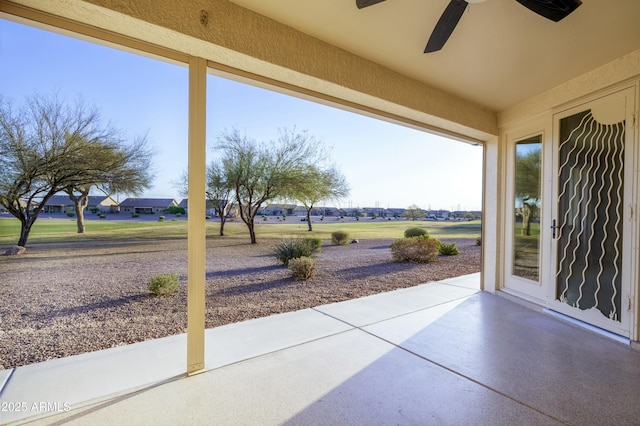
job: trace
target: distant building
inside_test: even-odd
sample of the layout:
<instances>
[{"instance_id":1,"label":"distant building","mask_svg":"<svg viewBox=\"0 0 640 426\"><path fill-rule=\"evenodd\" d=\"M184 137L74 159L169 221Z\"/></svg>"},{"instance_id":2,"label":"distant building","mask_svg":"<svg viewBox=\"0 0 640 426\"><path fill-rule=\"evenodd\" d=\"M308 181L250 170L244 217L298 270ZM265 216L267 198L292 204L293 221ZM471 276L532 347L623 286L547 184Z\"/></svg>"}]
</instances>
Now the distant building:
<instances>
[{"instance_id":1,"label":"distant building","mask_svg":"<svg viewBox=\"0 0 640 426\"><path fill-rule=\"evenodd\" d=\"M392 217L399 218L403 217L403 213L404 213L406 209L404 208L388 208L387 207L386 212L387 217Z\"/></svg>"},{"instance_id":2,"label":"distant building","mask_svg":"<svg viewBox=\"0 0 640 426\"><path fill-rule=\"evenodd\" d=\"M264 210L264 214L268 216L291 216L295 214L296 208L296 204L268 204Z\"/></svg>"},{"instance_id":3,"label":"distant building","mask_svg":"<svg viewBox=\"0 0 640 426\"><path fill-rule=\"evenodd\" d=\"M439 220L448 220L452 219L452 215L450 211L446 210L432 210L428 212L427 217L428 219Z\"/></svg>"},{"instance_id":4,"label":"distant building","mask_svg":"<svg viewBox=\"0 0 640 426\"><path fill-rule=\"evenodd\" d=\"M54 195L46 202L42 212L51 214L58 213L75 213L75 204L66 193L65 195ZM111 196L94 196L90 195L88 198L88 203L84 211L93 211L101 213L117 213L119 210L119 205Z\"/></svg>"},{"instance_id":5,"label":"distant building","mask_svg":"<svg viewBox=\"0 0 640 426\"><path fill-rule=\"evenodd\" d=\"M375 207L365 207L363 208L363 212L366 216L373 217L386 217L387 213L385 208Z\"/></svg>"},{"instance_id":6,"label":"distant building","mask_svg":"<svg viewBox=\"0 0 640 426\"><path fill-rule=\"evenodd\" d=\"M167 199L163 198L159 199L153 198L128 198L119 204L121 212L127 213L150 214L161 213L171 207L178 207L178 202L174 199Z\"/></svg>"},{"instance_id":7,"label":"distant building","mask_svg":"<svg viewBox=\"0 0 640 426\"><path fill-rule=\"evenodd\" d=\"M205 214L208 216L215 217L219 216L216 210L216 205L226 206L229 200L211 200L207 199L205 202L206 207ZM182 199L178 206L184 208L186 213L188 214L188 199ZM232 205L230 210L227 214L227 217L235 217L237 213L236 209Z\"/></svg>"}]
</instances>

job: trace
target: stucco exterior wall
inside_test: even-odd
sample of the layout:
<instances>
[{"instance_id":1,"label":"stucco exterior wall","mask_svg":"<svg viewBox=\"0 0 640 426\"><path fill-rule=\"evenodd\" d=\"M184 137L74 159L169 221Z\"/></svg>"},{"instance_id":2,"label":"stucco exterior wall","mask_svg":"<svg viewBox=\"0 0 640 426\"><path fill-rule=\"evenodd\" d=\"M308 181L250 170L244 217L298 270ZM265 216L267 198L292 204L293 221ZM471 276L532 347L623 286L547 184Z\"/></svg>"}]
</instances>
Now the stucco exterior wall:
<instances>
[{"instance_id":1,"label":"stucco exterior wall","mask_svg":"<svg viewBox=\"0 0 640 426\"><path fill-rule=\"evenodd\" d=\"M498 114L498 127L504 128L526 120L530 120L542 114L551 114L551 109L576 100L581 97L592 94L612 86L626 81L640 78L640 49L627 55L545 92Z\"/></svg>"},{"instance_id":2,"label":"stucco exterior wall","mask_svg":"<svg viewBox=\"0 0 640 426\"><path fill-rule=\"evenodd\" d=\"M362 106L365 110L458 138L485 141L497 134L497 117L495 112L407 77L224 0L191 0L187 2L168 0L16 0L14 3L158 45L260 76L279 81L356 106Z\"/></svg>"}]
</instances>

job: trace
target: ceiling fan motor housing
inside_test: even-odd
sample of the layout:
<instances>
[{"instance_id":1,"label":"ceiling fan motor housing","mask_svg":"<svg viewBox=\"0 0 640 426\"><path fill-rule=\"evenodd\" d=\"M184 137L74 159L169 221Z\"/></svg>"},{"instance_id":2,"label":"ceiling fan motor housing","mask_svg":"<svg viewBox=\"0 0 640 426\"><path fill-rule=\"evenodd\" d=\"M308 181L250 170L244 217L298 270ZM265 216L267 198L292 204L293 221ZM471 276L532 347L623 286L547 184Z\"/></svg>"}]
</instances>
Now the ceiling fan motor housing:
<instances>
[{"instance_id":1,"label":"ceiling fan motor housing","mask_svg":"<svg viewBox=\"0 0 640 426\"><path fill-rule=\"evenodd\" d=\"M542 16L555 22L558 22L573 12L578 7L583 3L579 0L515 0L530 10Z\"/></svg>"}]
</instances>

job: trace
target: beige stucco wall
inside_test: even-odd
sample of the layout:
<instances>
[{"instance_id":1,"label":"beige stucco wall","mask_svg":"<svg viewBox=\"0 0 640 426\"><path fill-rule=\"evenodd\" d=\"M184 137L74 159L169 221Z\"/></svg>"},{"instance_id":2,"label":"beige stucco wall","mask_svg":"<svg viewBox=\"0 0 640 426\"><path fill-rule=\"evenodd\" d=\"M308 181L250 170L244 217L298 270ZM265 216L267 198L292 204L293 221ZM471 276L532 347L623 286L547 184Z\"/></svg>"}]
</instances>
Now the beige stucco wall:
<instances>
[{"instance_id":1,"label":"beige stucco wall","mask_svg":"<svg viewBox=\"0 0 640 426\"><path fill-rule=\"evenodd\" d=\"M516 125L524 121L529 121L546 114L549 118L552 110L585 96L589 96L618 84L640 78L640 50L636 50L614 61L604 65L523 102L498 114L498 127L505 128Z\"/></svg>"},{"instance_id":2,"label":"beige stucco wall","mask_svg":"<svg viewBox=\"0 0 640 426\"><path fill-rule=\"evenodd\" d=\"M155 44L273 80L282 82L345 104L363 108L373 113L463 139L485 141L497 134L497 117L495 112L402 75L224 0L193 0L187 1L157 0L17 0L14 3ZM202 13L206 13L207 23L202 23Z\"/></svg>"}]
</instances>

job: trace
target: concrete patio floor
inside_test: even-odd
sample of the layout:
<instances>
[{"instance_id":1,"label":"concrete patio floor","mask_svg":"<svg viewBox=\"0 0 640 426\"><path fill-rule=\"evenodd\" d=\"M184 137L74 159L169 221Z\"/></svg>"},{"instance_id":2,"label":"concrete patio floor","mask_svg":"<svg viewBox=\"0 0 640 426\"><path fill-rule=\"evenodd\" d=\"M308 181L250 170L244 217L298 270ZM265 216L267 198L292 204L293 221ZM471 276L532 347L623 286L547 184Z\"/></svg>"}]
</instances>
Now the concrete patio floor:
<instances>
[{"instance_id":1,"label":"concrete patio floor","mask_svg":"<svg viewBox=\"0 0 640 426\"><path fill-rule=\"evenodd\" d=\"M19 424L31 421L35 424L148 425L209 424L213 425L270 424L364 425L411 424L539 425L543 424L614 425L640 424L640 353L621 343L538 310L530 309L500 296L479 292L479 273L387 293L211 329L206 331L206 371L186 378L186 335L176 336L0 371L0 423Z\"/></svg>"}]
</instances>

